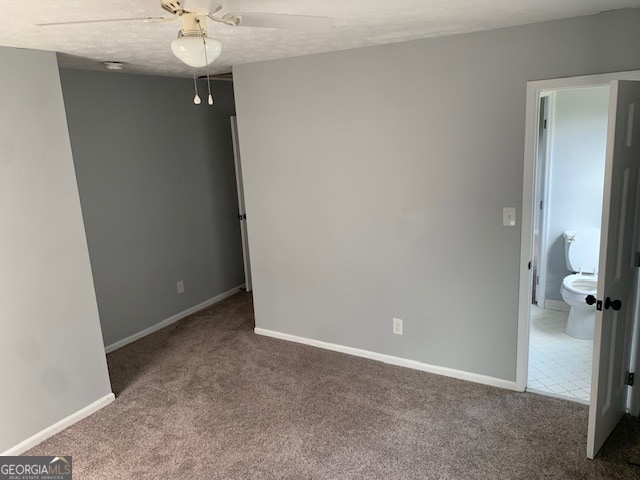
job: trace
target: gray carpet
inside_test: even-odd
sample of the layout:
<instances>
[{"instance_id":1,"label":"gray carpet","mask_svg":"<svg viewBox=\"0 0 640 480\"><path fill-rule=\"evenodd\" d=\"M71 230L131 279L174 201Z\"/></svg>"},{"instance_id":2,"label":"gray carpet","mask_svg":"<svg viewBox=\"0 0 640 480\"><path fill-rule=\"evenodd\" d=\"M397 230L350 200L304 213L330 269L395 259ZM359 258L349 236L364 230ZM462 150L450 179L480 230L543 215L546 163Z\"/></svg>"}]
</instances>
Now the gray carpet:
<instances>
[{"instance_id":1,"label":"gray carpet","mask_svg":"<svg viewBox=\"0 0 640 480\"><path fill-rule=\"evenodd\" d=\"M595 462L585 458L587 406L526 393L517 393L393 366L253 334L252 296L242 293L108 355L108 360L116 402L27 452L31 455L72 454L76 479L494 479L619 479L640 478L640 468L628 464L628 459L640 463L639 421L625 418Z\"/></svg>"}]
</instances>

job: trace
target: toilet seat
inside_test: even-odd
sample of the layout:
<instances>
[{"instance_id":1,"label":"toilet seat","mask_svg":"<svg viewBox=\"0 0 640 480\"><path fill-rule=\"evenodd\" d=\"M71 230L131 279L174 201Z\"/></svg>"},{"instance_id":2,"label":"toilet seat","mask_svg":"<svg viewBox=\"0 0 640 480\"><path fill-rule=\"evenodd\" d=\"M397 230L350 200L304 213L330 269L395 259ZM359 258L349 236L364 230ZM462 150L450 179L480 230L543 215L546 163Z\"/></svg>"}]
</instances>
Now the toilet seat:
<instances>
[{"instance_id":1,"label":"toilet seat","mask_svg":"<svg viewBox=\"0 0 640 480\"><path fill-rule=\"evenodd\" d=\"M573 274L565 277L562 283L562 287L568 292L580 295L596 295L598 277L595 275Z\"/></svg>"}]
</instances>

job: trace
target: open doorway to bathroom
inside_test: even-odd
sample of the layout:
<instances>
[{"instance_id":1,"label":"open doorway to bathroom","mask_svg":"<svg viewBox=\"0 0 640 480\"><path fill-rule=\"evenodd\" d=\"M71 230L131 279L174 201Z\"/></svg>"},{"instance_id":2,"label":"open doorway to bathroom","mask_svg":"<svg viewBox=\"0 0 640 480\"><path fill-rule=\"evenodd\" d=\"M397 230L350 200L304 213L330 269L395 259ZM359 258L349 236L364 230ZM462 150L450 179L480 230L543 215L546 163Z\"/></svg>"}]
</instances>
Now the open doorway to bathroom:
<instances>
[{"instance_id":1,"label":"open doorway to bathroom","mask_svg":"<svg viewBox=\"0 0 640 480\"><path fill-rule=\"evenodd\" d=\"M601 222L609 98L609 86L599 86L545 91L540 96L535 177L535 208L533 213L534 243L532 265L533 280L530 295L530 321L527 390L565 398L584 403L589 403L591 384L595 307L587 305L584 300L587 295L596 293L599 246L599 229Z\"/></svg>"}]
</instances>

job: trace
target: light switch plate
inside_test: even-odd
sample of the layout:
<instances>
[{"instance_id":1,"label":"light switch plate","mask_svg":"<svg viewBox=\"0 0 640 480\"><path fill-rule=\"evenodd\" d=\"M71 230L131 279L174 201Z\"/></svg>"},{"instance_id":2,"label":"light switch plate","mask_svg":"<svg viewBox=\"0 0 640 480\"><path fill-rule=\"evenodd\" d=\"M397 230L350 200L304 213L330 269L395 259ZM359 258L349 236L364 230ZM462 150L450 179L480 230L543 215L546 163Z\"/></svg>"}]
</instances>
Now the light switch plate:
<instances>
[{"instance_id":1,"label":"light switch plate","mask_svg":"<svg viewBox=\"0 0 640 480\"><path fill-rule=\"evenodd\" d=\"M397 335L403 335L403 320L401 319L393 318L393 324L392 322L393 329L393 333Z\"/></svg>"},{"instance_id":2,"label":"light switch plate","mask_svg":"<svg viewBox=\"0 0 640 480\"><path fill-rule=\"evenodd\" d=\"M516 226L516 209L513 207L504 207L503 210L503 226L509 226L511 227Z\"/></svg>"}]
</instances>

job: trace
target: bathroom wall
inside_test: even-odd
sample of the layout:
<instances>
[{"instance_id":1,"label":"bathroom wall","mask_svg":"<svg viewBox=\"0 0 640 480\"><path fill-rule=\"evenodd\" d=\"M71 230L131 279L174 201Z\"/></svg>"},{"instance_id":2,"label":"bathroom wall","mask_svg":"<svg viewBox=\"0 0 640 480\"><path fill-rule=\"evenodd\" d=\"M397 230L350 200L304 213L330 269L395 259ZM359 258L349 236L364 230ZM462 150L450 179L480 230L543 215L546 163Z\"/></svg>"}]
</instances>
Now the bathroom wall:
<instances>
[{"instance_id":1,"label":"bathroom wall","mask_svg":"<svg viewBox=\"0 0 640 480\"><path fill-rule=\"evenodd\" d=\"M551 134L549 199L546 211L548 215L548 228L546 237L547 261L545 292L545 300L563 300L560 291L563 278L570 273L566 267L563 231L567 229L579 229L587 227L600 227L601 219L608 113L609 86L555 92L555 109L552 117Z\"/></svg>"}]
</instances>

